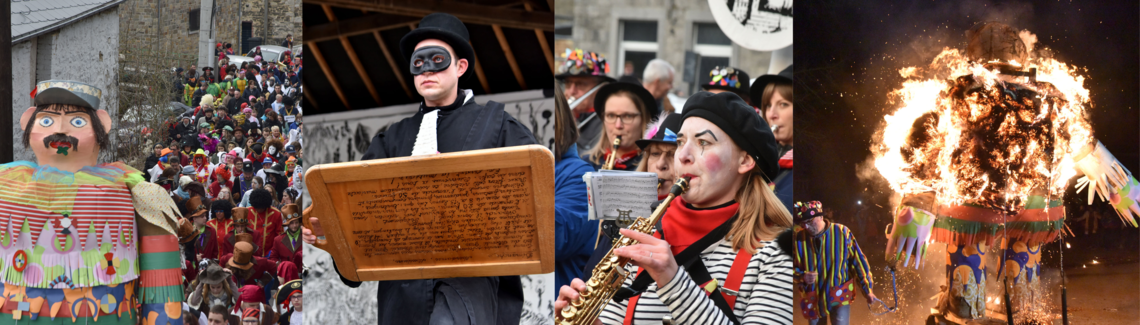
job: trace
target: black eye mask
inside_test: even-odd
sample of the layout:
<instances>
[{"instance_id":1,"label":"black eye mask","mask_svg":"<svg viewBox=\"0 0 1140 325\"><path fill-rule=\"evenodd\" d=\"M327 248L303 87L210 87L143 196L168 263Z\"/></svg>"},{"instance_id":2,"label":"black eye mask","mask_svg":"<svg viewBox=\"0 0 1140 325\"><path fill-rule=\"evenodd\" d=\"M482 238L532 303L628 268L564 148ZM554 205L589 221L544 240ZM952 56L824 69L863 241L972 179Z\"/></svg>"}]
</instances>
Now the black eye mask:
<instances>
[{"instance_id":1,"label":"black eye mask","mask_svg":"<svg viewBox=\"0 0 1140 325\"><path fill-rule=\"evenodd\" d=\"M411 55L410 64L410 72L414 75L419 75L428 72L439 72L447 69L451 64L451 57L447 50L440 46L426 46L415 50Z\"/></svg>"}]
</instances>

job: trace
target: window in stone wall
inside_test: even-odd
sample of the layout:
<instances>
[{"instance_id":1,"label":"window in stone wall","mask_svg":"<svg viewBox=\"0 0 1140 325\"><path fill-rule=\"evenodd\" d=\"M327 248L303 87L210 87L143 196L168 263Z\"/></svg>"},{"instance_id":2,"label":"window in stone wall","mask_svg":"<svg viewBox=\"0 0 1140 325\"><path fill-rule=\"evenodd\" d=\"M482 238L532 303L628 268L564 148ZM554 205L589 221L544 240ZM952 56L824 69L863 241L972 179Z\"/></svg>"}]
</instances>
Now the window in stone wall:
<instances>
[{"instance_id":1,"label":"window in stone wall","mask_svg":"<svg viewBox=\"0 0 1140 325\"><path fill-rule=\"evenodd\" d=\"M700 91L699 85L710 83L712 77L708 74L710 70L717 66L724 67L729 65L732 57L732 41L724 34L716 23L696 23L694 27L693 47L693 51L699 55L696 69L698 82L692 85L691 92Z\"/></svg>"},{"instance_id":2,"label":"window in stone wall","mask_svg":"<svg viewBox=\"0 0 1140 325\"><path fill-rule=\"evenodd\" d=\"M201 9L200 8L196 9L189 10L189 16L188 20L189 30L191 32L200 30L200 15Z\"/></svg>"},{"instance_id":3,"label":"window in stone wall","mask_svg":"<svg viewBox=\"0 0 1140 325\"><path fill-rule=\"evenodd\" d=\"M625 75L625 64L633 65L633 77L641 78L645 67L650 60L657 58L658 44L657 29L658 25L656 21L637 21L630 20L621 22L621 28L622 39L616 63L611 61L611 66L622 70L612 71L613 74L619 75Z\"/></svg>"}]
</instances>

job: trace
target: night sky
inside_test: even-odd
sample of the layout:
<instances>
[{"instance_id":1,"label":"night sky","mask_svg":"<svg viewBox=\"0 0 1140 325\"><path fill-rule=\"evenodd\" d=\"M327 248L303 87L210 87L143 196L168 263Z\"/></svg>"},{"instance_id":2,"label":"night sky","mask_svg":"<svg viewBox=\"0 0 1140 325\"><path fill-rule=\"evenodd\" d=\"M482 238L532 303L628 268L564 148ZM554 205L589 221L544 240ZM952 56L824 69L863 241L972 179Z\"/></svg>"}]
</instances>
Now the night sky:
<instances>
[{"instance_id":1,"label":"night sky","mask_svg":"<svg viewBox=\"0 0 1140 325\"><path fill-rule=\"evenodd\" d=\"M869 163L871 137L882 125L882 117L898 108L887 105L887 93L901 87L903 80L898 71L901 67L927 65L944 47L965 48L967 30L977 22L998 21L1019 29L1027 29L1038 36L1037 47L1051 47L1059 61L1083 68L1093 107L1087 109L1095 136L1136 175L1140 175L1140 70L1140 7L1137 3L1119 4L1115 2L1071 2L1067 1L1003 2L998 4L987 1L917 1L908 3L892 1L803 1L797 9L795 33L795 118L795 200L822 200L825 206L856 213L858 200L862 200L871 212L889 222L889 188Z\"/></svg>"}]
</instances>

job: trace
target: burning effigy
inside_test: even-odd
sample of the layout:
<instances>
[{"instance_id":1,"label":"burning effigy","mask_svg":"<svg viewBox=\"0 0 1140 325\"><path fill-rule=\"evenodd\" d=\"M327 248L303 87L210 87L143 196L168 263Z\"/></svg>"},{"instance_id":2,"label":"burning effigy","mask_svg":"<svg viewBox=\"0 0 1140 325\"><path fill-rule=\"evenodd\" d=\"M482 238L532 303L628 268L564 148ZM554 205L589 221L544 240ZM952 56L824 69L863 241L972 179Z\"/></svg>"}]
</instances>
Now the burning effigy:
<instances>
[{"instance_id":1,"label":"burning effigy","mask_svg":"<svg viewBox=\"0 0 1140 325\"><path fill-rule=\"evenodd\" d=\"M1093 205L1094 195L1113 206L1124 223L1135 227L1140 213L1140 184L1092 134L1086 111L1091 104L1084 78L1077 68L1055 59L1048 48L1036 48L1036 35L997 22L978 23L966 33L968 40L966 49L945 48L928 66L903 68L899 71L907 80L889 96L897 109L885 117L885 124L872 143L876 168L902 200L895 210L892 229L888 234L887 256L905 267L918 267L931 242L947 245L946 281L935 308L943 314L965 320L986 318L986 255L996 244L1000 255L997 273L1007 296L1006 311L1032 323L1034 298L1040 295L1041 247L1063 235L1065 213L1062 201L1068 181L1079 174L1078 189L1088 191L1088 202Z\"/></svg>"}]
</instances>

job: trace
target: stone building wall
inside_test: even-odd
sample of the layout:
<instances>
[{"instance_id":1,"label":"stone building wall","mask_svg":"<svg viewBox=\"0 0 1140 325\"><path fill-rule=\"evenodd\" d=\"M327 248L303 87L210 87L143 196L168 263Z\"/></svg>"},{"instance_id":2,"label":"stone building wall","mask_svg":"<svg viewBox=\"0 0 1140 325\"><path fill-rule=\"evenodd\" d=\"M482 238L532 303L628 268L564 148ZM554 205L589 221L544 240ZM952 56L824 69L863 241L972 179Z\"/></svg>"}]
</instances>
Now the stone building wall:
<instances>
[{"instance_id":1,"label":"stone building wall","mask_svg":"<svg viewBox=\"0 0 1140 325\"><path fill-rule=\"evenodd\" d=\"M13 123L12 129L14 142L13 151L15 160L35 160L31 150L23 146L23 133L19 121L24 111L32 105L30 94L34 86L36 60L50 59L50 65L41 64L38 66L50 66L50 73L47 78L83 81L102 89L101 108L107 109L113 121L117 121L118 93L118 62L117 57L120 35L114 31L119 30L119 7L107 10L68 25L60 29L13 45L12 49ZM50 44L50 56L37 54L37 44ZM103 150L100 156L100 162L110 161L111 150ZM112 125L113 129L119 125Z\"/></svg>"},{"instance_id":2,"label":"stone building wall","mask_svg":"<svg viewBox=\"0 0 1140 325\"><path fill-rule=\"evenodd\" d=\"M243 20L252 22L253 30L253 36L267 38L266 45L280 45L288 33L293 35L295 45L302 41L302 19L301 0L241 0L243 8L243 15L248 15L253 18L247 18ZM268 2L268 28L265 27L267 21L265 11L265 7Z\"/></svg>"},{"instance_id":3,"label":"stone building wall","mask_svg":"<svg viewBox=\"0 0 1140 325\"><path fill-rule=\"evenodd\" d=\"M186 67L197 60L200 31L189 31L189 15L191 10L201 8L202 0L127 0L120 7L120 34L125 46L150 49L151 51L187 57L178 64ZM243 21L252 23L252 37L269 37L269 44L279 45L287 34L293 34L297 45L302 39L301 35L302 25L301 0L214 0L217 9L213 12L214 21L213 42L232 43L237 52L241 52L241 25ZM265 8L267 3L269 11L269 28L268 33L264 30L266 23Z\"/></svg>"}]
</instances>

